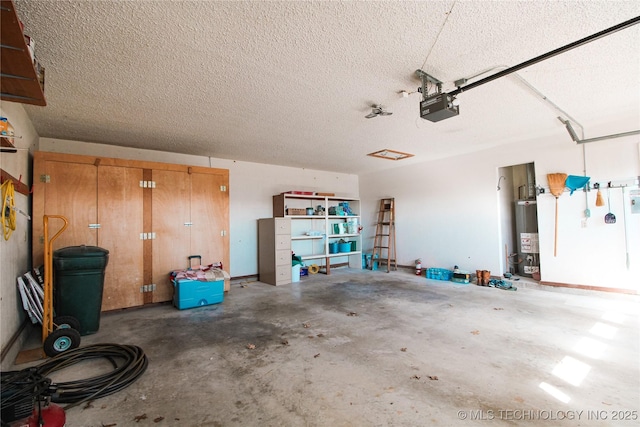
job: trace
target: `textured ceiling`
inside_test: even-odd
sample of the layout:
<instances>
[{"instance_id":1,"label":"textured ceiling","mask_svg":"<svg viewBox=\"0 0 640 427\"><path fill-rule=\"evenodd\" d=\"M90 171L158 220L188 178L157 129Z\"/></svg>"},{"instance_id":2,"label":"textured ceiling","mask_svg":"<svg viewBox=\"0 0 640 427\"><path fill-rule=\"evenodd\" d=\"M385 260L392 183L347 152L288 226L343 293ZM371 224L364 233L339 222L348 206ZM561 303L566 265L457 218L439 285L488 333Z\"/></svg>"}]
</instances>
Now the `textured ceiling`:
<instances>
[{"instance_id":1,"label":"textured ceiling","mask_svg":"<svg viewBox=\"0 0 640 427\"><path fill-rule=\"evenodd\" d=\"M403 98L399 91L415 92L421 83L414 71L420 68L444 82L444 90L453 90L453 81L503 66L512 66L640 15L640 1L609 1L497 2L463 1L396 2L148 1L71 1L15 0L18 13L36 44L36 54L46 69L46 107L25 106L40 136L349 173L360 173L507 144L524 144L533 138L560 134L571 145L570 138L557 118L558 114L515 77L504 77L459 95L461 115L435 124L419 118L419 92ZM640 113L640 24L519 71L518 75L585 126L585 134L612 119L627 126L619 132L638 129ZM412 153L416 156L398 163L365 155L386 148ZM373 103L385 105L394 115L365 119Z\"/></svg>"}]
</instances>

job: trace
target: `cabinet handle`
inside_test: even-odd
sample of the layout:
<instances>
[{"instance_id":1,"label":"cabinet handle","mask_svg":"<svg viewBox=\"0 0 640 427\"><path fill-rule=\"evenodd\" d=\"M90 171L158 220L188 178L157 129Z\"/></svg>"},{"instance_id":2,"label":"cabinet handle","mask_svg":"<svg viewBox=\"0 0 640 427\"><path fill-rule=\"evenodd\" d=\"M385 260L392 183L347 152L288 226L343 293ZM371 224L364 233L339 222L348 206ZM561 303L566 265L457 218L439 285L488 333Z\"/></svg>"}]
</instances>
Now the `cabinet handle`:
<instances>
[{"instance_id":1,"label":"cabinet handle","mask_svg":"<svg viewBox=\"0 0 640 427\"><path fill-rule=\"evenodd\" d=\"M156 188L156 182L154 181L141 181L143 180L139 181L139 186L142 188Z\"/></svg>"},{"instance_id":2,"label":"cabinet handle","mask_svg":"<svg viewBox=\"0 0 640 427\"><path fill-rule=\"evenodd\" d=\"M101 228L101 224L90 224L87 226L91 229L97 229Z\"/></svg>"}]
</instances>

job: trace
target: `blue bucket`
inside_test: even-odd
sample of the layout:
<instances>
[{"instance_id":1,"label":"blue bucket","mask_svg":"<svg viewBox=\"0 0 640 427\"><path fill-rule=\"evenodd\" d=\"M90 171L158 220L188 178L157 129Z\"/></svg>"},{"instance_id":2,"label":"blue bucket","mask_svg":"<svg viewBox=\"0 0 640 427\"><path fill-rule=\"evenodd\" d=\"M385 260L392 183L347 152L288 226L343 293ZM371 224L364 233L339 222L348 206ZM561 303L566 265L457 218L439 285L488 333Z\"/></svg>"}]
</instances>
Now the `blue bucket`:
<instances>
[{"instance_id":1,"label":"blue bucket","mask_svg":"<svg viewBox=\"0 0 640 427\"><path fill-rule=\"evenodd\" d=\"M329 253L332 254L338 253L339 248L337 242L332 242L334 243L329 243Z\"/></svg>"},{"instance_id":2,"label":"blue bucket","mask_svg":"<svg viewBox=\"0 0 640 427\"><path fill-rule=\"evenodd\" d=\"M345 243L338 243L340 253L347 252L351 252L351 243L349 242Z\"/></svg>"}]
</instances>

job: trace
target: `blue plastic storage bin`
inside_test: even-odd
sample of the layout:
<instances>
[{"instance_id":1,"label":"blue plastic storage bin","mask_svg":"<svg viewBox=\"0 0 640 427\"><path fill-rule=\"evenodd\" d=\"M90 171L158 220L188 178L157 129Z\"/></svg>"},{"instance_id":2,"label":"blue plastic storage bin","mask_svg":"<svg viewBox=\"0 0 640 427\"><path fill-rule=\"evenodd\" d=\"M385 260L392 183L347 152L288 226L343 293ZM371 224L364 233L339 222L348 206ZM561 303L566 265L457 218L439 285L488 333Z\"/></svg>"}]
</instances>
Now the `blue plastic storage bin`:
<instances>
[{"instance_id":1,"label":"blue plastic storage bin","mask_svg":"<svg viewBox=\"0 0 640 427\"><path fill-rule=\"evenodd\" d=\"M338 251L341 253L351 252L351 243L349 242L345 243L338 243Z\"/></svg>"},{"instance_id":2,"label":"blue plastic storage bin","mask_svg":"<svg viewBox=\"0 0 640 427\"><path fill-rule=\"evenodd\" d=\"M206 281L183 279L178 280L173 280L174 288L174 292L173 303L175 307L181 310L191 308L221 303L224 298L224 280L212 281Z\"/></svg>"},{"instance_id":3,"label":"blue plastic storage bin","mask_svg":"<svg viewBox=\"0 0 640 427\"><path fill-rule=\"evenodd\" d=\"M446 281L450 281L452 277L452 271L446 269L438 268L428 268L426 272L426 278L429 279L439 280Z\"/></svg>"}]
</instances>

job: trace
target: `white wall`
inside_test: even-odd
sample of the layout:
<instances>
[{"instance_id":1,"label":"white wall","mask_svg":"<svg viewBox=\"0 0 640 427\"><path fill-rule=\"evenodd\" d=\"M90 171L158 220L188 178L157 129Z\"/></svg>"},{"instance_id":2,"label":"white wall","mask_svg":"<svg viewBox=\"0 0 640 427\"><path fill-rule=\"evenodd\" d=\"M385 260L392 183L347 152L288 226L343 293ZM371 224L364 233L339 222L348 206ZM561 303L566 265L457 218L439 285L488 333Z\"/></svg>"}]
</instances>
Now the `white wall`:
<instances>
[{"instance_id":1,"label":"white wall","mask_svg":"<svg viewBox=\"0 0 640 427\"><path fill-rule=\"evenodd\" d=\"M516 252L520 249L516 246L515 231L515 216L514 203L517 193L517 184L514 178L513 167L503 167L498 169L498 173L500 184L500 190L497 189L498 185L496 185L496 189L498 196L498 201L499 205L498 210L500 221L500 237L501 235L500 248L507 248L502 250L500 264L500 271L508 272L510 266L507 260L507 256ZM513 265L515 273L517 269L517 265ZM505 177L501 181L500 177Z\"/></svg>"},{"instance_id":2,"label":"white wall","mask_svg":"<svg viewBox=\"0 0 640 427\"><path fill-rule=\"evenodd\" d=\"M16 229L8 241L0 236L0 345L3 350L12 336L18 329L25 316L17 290L16 278L30 269L30 234L31 226L28 219L18 213L16 217L17 222ZM2 101L0 105L0 115L8 118L15 130L15 135L22 138L14 138L14 145L19 149L17 153L0 153L0 167L4 170L30 187L31 183L30 162L30 153L37 144L38 136L21 104ZM30 198L17 192L15 192L15 206L25 212L30 212Z\"/></svg>"},{"instance_id":3,"label":"white wall","mask_svg":"<svg viewBox=\"0 0 640 427\"><path fill-rule=\"evenodd\" d=\"M230 173L229 193L230 199L230 273L232 277L237 277L257 274L257 218L272 217L272 196L288 190L298 190L332 192L345 197L358 197L358 177L354 175L245 162L146 150L48 138L40 138L40 150L45 151L172 163L228 169Z\"/></svg>"},{"instance_id":4,"label":"white wall","mask_svg":"<svg viewBox=\"0 0 640 427\"><path fill-rule=\"evenodd\" d=\"M378 198L395 197L398 264L413 265L415 258L421 258L425 267L451 268L457 264L464 270L488 269L494 274L502 274L504 246L500 238L499 196L496 187L500 167L535 162L536 183L548 188L547 174L561 172L573 175L583 175L582 147L573 143L561 129L554 140L528 141L452 158L402 167L360 176L360 195L366 212L364 238L365 248L371 248ZM592 216L582 228L585 206L584 192L564 193L560 198L558 256L553 255L555 199L549 192L538 197L538 215L541 251L541 275L543 281L593 286L640 289L640 214L629 214L630 203L627 195L627 234L631 268L626 268L626 258L622 192L619 188L611 191L611 208L619 220L613 225L603 223L606 207L595 208L596 191L588 193ZM639 136L634 136L585 144L587 171L592 183L632 181L640 175ZM632 130L627 127L611 126L593 133L597 136Z\"/></svg>"}]
</instances>

